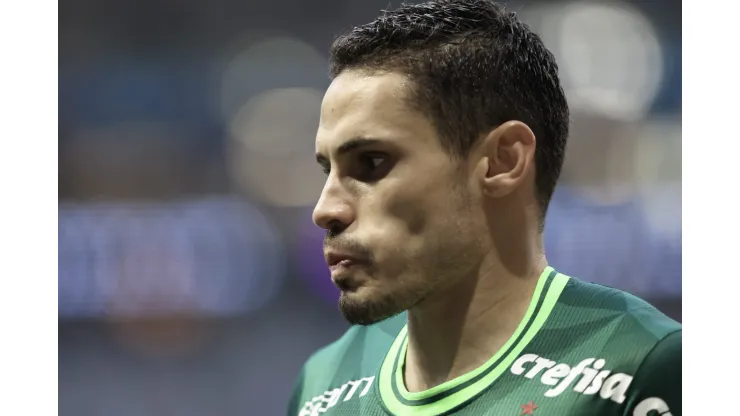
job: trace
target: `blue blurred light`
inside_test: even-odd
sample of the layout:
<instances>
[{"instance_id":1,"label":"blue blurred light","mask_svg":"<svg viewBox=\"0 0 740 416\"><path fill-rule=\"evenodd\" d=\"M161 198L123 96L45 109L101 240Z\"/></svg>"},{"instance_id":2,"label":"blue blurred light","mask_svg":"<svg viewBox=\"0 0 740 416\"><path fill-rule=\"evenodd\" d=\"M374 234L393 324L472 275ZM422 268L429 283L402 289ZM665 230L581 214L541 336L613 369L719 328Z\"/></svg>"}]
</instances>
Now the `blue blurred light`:
<instances>
[{"instance_id":1,"label":"blue blurred light","mask_svg":"<svg viewBox=\"0 0 740 416\"><path fill-rule=\"evenodd\" d=\"M259 308L275 296L284 279L284 250L272 224L258 209L244 202L225 197L183 202L154 204L99 203L91 204L59 204L59 316L66 317L144 316L178 313L212 316L234 316Z\"/></svg>"},{"instance_id":2,"label":"blue blurred light","mask_svg":"<svg viewBox=\"0 0 740 416\"><path fill-rule=\"evenodd\" d=\"M592 282L625 290L643 297L660 298L681 295L681 262L676 262L681 256L680 232L667 236L657 231L650 223L642 199L638 196L616 204L600 204L592 201L566 186L561 186L557 190L549 207L545 232L545 249L549 262L564 273Z\"/></svg>"}]
</instances>

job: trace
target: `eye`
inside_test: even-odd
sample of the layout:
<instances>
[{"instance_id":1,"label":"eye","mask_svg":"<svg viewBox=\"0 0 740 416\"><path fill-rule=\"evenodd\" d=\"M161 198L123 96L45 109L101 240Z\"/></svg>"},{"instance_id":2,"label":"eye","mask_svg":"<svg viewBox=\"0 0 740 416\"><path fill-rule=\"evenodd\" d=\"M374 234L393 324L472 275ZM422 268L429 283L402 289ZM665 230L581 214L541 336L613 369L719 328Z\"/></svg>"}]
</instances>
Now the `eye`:
<instances>
[{"instance_id":1,"label":"eye","mask_svg":"<svg viewBox=\"0 0 740 416\"><path fill-rule=\"evenodd\" d=\"M368 156L364 158L364 161L367 165L368 169L377 169L381 163L385 160L385 158L380 156Z\"/></svg>"},{"instance_id":2,"label":"eye","mask_svg":"<svg viewBox=\"0 0 740 416\"><path fill-rule=\"evenodd\" d=\"M371 153L360 154L358 161L358 171L356 175L357 179L365 181L374 181L379 179L387 173L386 170L388 158L385 154Z\"/></svg>"}]
</instances>

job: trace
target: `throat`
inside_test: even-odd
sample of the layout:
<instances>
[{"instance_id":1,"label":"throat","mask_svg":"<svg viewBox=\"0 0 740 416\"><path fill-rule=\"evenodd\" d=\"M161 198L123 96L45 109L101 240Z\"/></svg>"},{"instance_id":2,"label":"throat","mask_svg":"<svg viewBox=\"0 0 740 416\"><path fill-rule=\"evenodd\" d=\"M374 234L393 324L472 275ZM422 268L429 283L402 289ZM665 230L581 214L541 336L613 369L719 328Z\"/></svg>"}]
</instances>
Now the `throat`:
<instances>
[{"instance_id":1,"label":"throat","mask_svg":"<svg viewBox=\"0 0 740 416\"><path fill-rule=\"evenodd\" d=\"M451 303L446 306L442 304L430 305L423 310L409 310L408 325L408 337L403 358L402 372L406 389L412 393L428 390L465 375L483 366L503 348L516 332L529 307L537 281L535 277L516 282L504 293L499 292L499 298L494 301L489 291L476 289L467 303L460 301L466 298L460 294L448 294Z\"/></svg>"}]
</instances>

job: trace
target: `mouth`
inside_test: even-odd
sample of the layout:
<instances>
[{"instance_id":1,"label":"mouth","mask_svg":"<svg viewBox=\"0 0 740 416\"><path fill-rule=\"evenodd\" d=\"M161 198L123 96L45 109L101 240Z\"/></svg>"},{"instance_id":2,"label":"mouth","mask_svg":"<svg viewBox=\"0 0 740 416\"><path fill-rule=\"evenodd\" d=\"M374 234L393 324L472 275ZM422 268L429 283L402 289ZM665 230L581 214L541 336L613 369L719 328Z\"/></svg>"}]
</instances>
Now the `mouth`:
<instances>
[{"instance_id":1,"label":"mouth","mask_svg":"<svg viewBox=\"0 0 740 416\"><path fill-rule=\"evenodd\" d=\"M348 259L340 261L335 264L329 266L331 274L333 280L338 281L343 274L344 276L349 269L356 268L362 264Z\"/></svg>"},{"instance_id":2,"label":"mouth","mask_svg":"<svg viewBox=\"0 0 740 416\"><path fill-rule=\"evenodd\" d=\"M345 253L328 252L325 256L326 261L329 267L331 274L331 279L338 288L343 291L351 291L357 287L358 282L348 273L350 270L367 264L365 261L358 257Z\"/></svg>"},{"instance_id":3,"label":"mouth","mask_svg":"<svg viewBox=\"0 0 740 416\"><path fill-rule=\"evenodd\" d=\"M329 252L325 254L325 259L327 264L331 270L342 268L346 268L363 263L363 262L360 258L347 253Z\"/></svg>"}]
</instances>

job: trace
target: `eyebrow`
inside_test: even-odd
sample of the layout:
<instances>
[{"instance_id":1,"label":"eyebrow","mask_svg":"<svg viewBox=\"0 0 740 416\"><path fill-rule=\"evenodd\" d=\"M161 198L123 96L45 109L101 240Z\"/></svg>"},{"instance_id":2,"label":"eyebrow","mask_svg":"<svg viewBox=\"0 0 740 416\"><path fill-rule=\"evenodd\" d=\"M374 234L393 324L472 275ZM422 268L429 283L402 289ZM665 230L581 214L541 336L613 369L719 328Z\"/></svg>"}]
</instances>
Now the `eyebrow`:
<instances>
[{"instance_id":1,"label":"eyebrow","mask_svg":"<svg viewBox=\"0 0 740 416\"><path fill-rule=\"evenodd\" d=\"M382 142L382 140L365 137L355 137L340 145L337 150L337 155L341 156L347 153L366 147L372 146ZM316 153L316 160L319 164L324 165L329 163L328 158L320 153Z\"/></svg>"}]
</instances>

